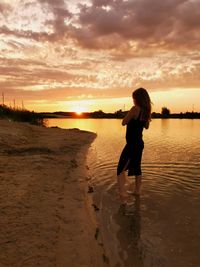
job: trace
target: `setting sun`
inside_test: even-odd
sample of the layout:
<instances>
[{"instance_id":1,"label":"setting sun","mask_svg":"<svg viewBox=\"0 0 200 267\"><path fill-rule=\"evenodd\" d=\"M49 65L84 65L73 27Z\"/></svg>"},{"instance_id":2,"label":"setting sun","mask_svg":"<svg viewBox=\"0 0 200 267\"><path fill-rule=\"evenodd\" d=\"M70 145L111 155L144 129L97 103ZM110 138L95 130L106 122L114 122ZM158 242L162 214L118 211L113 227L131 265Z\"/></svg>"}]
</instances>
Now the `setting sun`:
<instances>
[{"instance_id":1,"label":"setting sun","mask_svg":"<svg viewBox=\"0 0 200 267\"><path fill-rule=\"evenodd\" d=\"M80 111L76 111L76 113L75 111L76 115L81 115L83 113Z\"/></svg>"},{"instance_id":2,"label":"setting sun","mask_svg":"<svg viewBox=\"0 0 200 267\"><path fill-rule=\"evenodd\" d=\"M80 106L80 103L77 104L79 105L75 105L73 109L76 115L78 116L82 115L82 113L86 110L84 108Z\"/></svg>"}]
</instances>

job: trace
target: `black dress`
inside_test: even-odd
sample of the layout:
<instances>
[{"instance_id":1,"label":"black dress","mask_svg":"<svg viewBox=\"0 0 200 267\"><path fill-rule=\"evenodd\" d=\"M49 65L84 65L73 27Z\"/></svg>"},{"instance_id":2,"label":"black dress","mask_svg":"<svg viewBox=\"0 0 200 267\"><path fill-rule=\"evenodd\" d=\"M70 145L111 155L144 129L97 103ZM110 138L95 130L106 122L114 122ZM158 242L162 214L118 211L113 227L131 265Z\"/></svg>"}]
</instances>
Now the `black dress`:
<instances>
[{"instance_id":1,"label":"black dress","mask_svg":"<svg viewBox=\"0 0 200 267\"><path fill-rule=\"evenodd\" d=\"M128 165L125 170L128 170L128 176L139 175L141 175L141 164L142 154L144 147L144 143L142 138L142 134L145 123L145 121L141 121L140 119L141 111L137 119L131 119L127 125L126 132L126 144L122 152L118 163L117 170L117 175L119 175L124 169L128 162Z\"/></svg>"}]
</instances>

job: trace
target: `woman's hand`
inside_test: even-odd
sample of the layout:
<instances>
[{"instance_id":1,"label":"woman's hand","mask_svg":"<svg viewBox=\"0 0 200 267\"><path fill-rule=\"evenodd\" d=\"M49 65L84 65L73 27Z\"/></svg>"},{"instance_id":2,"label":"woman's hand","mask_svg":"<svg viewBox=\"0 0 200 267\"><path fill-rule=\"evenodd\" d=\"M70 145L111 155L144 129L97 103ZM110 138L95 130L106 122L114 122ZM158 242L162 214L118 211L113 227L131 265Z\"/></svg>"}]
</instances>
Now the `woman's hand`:
<instances>
[{"instance_id":1,"label":"woman's hand","mask_svg":"<svg viewBox=\"0 0 200 267\"><path fill-rule=\"evenodd\" d=\"M149 128L149 121L146 121L144 126L146 130L147 129Z\"/></svg>"}]
</instances>

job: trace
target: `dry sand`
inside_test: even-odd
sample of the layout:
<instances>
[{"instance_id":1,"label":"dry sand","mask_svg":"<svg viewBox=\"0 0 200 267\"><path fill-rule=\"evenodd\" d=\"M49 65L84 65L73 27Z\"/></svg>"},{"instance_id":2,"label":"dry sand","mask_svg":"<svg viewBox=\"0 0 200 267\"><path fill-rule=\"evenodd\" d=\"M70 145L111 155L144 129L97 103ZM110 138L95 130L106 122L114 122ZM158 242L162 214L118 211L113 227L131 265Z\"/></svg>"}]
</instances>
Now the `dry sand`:
<instances>
[{"instance_id":1,"label":"dry sand","mask_svg":"<svg viewBox=\"0 0 200 267\"><path fill-rule=\"evenodd\" d=\"M0 267L27 267L32 266L51 267L82 267L80 266L91 267L106 266L102 244L99 244L95 238L96 226L93 212L88 204L87 185L87 176L86 155L88 147L95 137L95 134L76 129L68 130L35 126L24 123L10 122L6 120L0 120L0 143L1 147L0 154L0 261Z\"/></svg>"}]
</instances>

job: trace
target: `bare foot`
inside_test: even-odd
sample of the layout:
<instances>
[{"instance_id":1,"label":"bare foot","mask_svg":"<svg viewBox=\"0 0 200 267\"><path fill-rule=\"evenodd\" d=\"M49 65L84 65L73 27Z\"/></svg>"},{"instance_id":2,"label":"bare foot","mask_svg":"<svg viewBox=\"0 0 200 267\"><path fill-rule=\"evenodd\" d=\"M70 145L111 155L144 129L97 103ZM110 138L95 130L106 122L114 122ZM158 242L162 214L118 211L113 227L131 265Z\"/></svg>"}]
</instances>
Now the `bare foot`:
<instances>
[{"instance_id":1,"label":"bare foot","mask_svg":"<svg viewBox=\"0 0 200 267\"><path fill-rule=\"evenodd\" d=\"M135 191L127 190L127 194L132 195L140 195L141 192L140 191L136 191L135 189Z\"/></svg>"},{"instance_id":2,"label":"bare foot","mask_svg":"<svg viewBox=\"0 0 200 267\"><path fill-rule=\"evenodd\" d=\"M128 196L125 194L119 194L119 197L121 204L126 204L128 200Z\"/></svg>"}]
</instances>

